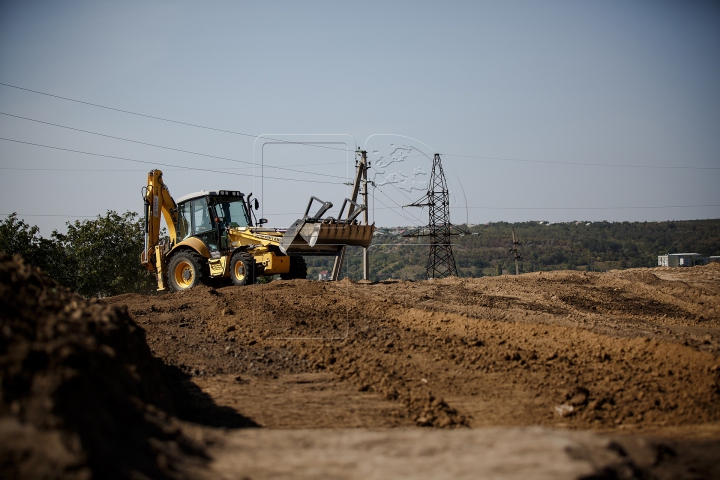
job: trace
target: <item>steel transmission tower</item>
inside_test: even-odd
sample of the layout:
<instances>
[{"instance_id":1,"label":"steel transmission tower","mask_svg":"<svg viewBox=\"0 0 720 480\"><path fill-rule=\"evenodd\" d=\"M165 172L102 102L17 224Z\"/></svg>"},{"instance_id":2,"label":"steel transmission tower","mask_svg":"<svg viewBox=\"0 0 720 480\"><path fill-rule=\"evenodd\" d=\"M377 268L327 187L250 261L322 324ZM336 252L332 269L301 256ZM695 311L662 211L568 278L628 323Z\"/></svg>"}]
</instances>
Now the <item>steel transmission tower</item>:
<instances>
[{"instance_id":1,"label":"steel transmission tower","mask_svg":"<svg viewBox=\"0 0 720 480\"><path fill-rule=\"evenodd\" d=\"M430 250L427 262L426 273L426 278L444 278L450 276L458 276L457 269L450 240L451 230L454 226L450 223L449 200L449 193L441 162L440 154L434 154L432 171L426 195L409 206L422 207L429 206L429 224L419 232L405 236L425 236L430 237Z\"/></svg>"}]
</instances>

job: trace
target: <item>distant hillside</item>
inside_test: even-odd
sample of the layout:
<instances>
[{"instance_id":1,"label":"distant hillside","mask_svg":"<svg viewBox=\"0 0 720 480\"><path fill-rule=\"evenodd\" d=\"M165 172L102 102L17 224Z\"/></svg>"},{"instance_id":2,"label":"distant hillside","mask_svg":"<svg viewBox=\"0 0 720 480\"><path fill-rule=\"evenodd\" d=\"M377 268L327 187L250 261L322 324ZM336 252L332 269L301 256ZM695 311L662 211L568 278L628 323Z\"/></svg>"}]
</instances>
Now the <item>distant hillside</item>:
<instances>
[{"instance_id":1,"label":"distant hillside","mask_svg":"<svg viewBox=\"0 0 720 480\"><path fill-rule=\"evenodd\" d=\"M637 267L652 267L657 265L657 256L665 253L696 252L705 255L720 255L720 219L704 220L656 222L579 222L550 224L537 222L510 223L502 222L470 226L471 235L453 237L454 253L460 276L480 276L515 273L514 261L508 251L512 242L512 227L522 244L519 249L523 259L520 263L520 273L545 270L574 269L601 271ZM426 238L405 238L397 234L405 228L380 228L370 248L370 276L374 281L392 278L423 279L429 246L415 244L428 242ZM347 275L354 279L361 278L362 253L360 248L351 247L348 252L346 268ZM333 258L307 257L310 279L317 279L319 272L332 269Z\"/></svg>"}]
</instances>

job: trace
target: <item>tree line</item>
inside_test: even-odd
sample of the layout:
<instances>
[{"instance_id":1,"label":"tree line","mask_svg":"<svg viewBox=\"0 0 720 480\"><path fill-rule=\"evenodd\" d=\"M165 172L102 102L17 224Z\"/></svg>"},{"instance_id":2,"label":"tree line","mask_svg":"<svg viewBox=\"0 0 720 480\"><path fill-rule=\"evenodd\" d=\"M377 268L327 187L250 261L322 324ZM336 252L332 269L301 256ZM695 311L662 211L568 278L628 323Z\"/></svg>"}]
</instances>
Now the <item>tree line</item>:
<instances>
[{"instance_id":1,"label":"tree line","mask_svg":"<svg viewBox=\"0 0 720 480\"><path fill-rule=\"evenodd\" d=\"M657 266L657 256L669 253L690 252L706 255L720 255L720 219L705 220L650 222L571 222L559 223L537 222L494 222L483 225L463 226L471 234L452 237L453 249L459 275L463 277L476 277L515 273L515 262L509 251L512 241L512 228L522 243L519 249L522 259L519 263L520 273L563 269L591 271ZM410 238L391 234L396 229L380 229L370 248L370 271L372 280L395 278L419 280L425 278L425 268L429 251L426 237ZM349 247L343 273L354 279L361 278L362 253L360 248ZM308 256L309 276L316 279L322 270L332 270L332 259Z\"/></svg>"},{"instance_id":2,"label":"tree line","mask_svg":"<svg viewBox=\"0 0 720 480\"><path fill-rule=\"evenodd\" d=\"M56 230L47 238L42 237L38 227L29 225L14 213L8 216L0 225L0 252L21 255L26 262L45 271L53 279L87 297L103 297L127 293L149 294L158 288L154 278L140 263L140 254L144 247L144 221L134 212L119 213L109 210L105 216L67 223L67 233L61 233Z\"/></svg>"},{"instance_id":3,"label":"tree line","mask_svg":"<svg viewBox=\"0 0 720 480\"><path fill-rule=\"evenodd\" d=\"M515 273L514 260L509 252L513 227L522 244L519 249L521 255L520 272L566 269L597 271L638 267L652 267L657 265L657 256L668 253L693 252L709 255L720 255L720 219L706 220L651 222L570 222L566 223L528 222L515 223L499 222L464 227L470 234L452 237L454 254L460 277L475 277ZM30 225L13 213L0 223L0 252L20 255L30 264L40 268L57 281L87 297L102 297L128 293L150 294L156 291L157 285L154 277L140 263L140 254L144 247L144 223L135 212L118 213L110 210L103 217L67 223L67 233L53 231L49 238L42 237L37 226ZM424 279L429 248L425 237L411 238L393 235L394 229L380 229L369 249L371 280L400 279ZM362 278L362 248L348 247L342 277ZM306 257L309 279L317 279L321 270L331 271L335 257Z\"/></svg>"}]
</instances>

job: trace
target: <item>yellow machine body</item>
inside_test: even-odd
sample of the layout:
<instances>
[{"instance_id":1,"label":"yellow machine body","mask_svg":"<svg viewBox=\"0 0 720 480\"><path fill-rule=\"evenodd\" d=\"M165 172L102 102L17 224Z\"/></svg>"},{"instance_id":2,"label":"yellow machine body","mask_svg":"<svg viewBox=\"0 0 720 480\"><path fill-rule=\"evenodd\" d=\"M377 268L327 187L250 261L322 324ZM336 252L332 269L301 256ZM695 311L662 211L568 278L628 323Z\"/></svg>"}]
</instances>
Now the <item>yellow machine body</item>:
<instances>
[{"instance_id":1,"label":"yellow machine body","mask_svg":"<svg viewBox=\"0 0 720 480\"><path fill-rule=\"evenodd\" d=\"M164 183L161 170L151 170L148 175L147 185L143 193L145 208L145 244L140 263L157 276L158 290L167 290L169 281L174 281L174 290L194 286L193 277L199 264L205 275L214 278L231 277L231 260L236 253L241 252L254 261L255 275L289 274L292 270L292 256L316 255L336 255L347 245L369 246L375 225L361 225L352 218L344 221L318 218L333 205L326 201L314 218L307 214L286 230L252 226L252 204L242 193L233 191L203 192L181 198L177 204ZM195 223L199 223L201 214L210 222L211 228L199 233L195 233ZM241 219L225 225L225 216L220 215L224 207L226 217L230 214L225 200L233 204L233 220ZM205 212L198 208L189 214L187 207L194 208L191 202L205 203ZM167 226L167 237L161 240L161 217ZM187 260L173 262L173 258L179 257L184 254ZM266 221L262 219L258 222L261 226Z\"/></svg>"}]
</instances>

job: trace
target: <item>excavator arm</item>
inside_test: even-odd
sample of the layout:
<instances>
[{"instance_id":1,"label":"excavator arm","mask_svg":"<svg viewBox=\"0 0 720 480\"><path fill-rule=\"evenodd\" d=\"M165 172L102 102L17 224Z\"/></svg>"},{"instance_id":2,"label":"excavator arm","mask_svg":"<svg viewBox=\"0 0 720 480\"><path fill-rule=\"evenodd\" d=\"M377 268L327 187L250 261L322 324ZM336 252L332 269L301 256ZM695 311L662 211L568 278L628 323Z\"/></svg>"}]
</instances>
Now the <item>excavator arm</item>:
<instances>
[{"instance_id":1,"label":"excavator arm","mask_svg":"<svg viewBox=\"0 0 720 480\"><path fill-rule=\"evenodd\" d=\"M161 213L165 220L172 245L176 244L178 215L176 204L162 178L162 172L158 170L151 170L148 174L147 186L143 191L143 195L145 211L145 235L144 250L141 256L141 262L150 272L156 272L160 288L164 289L164 278L163 274L164 256L160 242Z\"/></svg>"}]
</instances>

